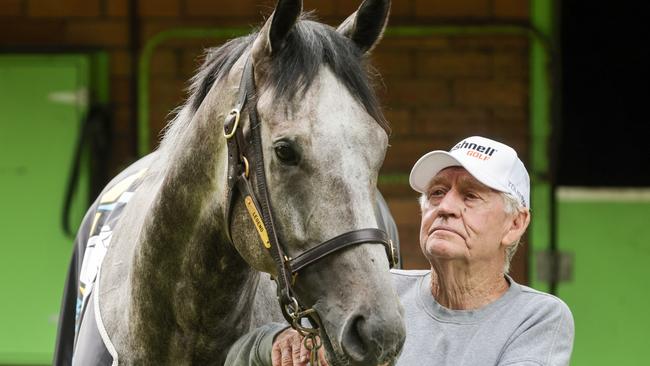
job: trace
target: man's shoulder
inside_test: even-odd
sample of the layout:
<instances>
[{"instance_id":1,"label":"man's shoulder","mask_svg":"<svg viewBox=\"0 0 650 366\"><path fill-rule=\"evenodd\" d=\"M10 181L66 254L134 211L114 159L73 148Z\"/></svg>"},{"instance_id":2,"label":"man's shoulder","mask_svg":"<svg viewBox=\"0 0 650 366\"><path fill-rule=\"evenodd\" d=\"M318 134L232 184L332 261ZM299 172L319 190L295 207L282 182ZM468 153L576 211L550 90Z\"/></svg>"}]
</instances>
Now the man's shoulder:
<instances>
[{"instance_id":1,"label":"man's shoulder","mask_svg":"<svg viewBox=\"0 0 650 366\"><path fill-rule=\"evenodd\" d=\"M563 300L558 297L521 284L516 284L520 288L521 298L530 306L537 310L535 312L555 313L567 315L571 316L571 312L567 304Z\"/></svg>"},{"instance_id":2,"label":"man's shoulder","mask_svg":"<svg viewBox=\"0 0 650 366\"><path fill-rule=\"evenodd\" d=\"M502 364L519 364L526 360L538 365L568 365L572 349L575 330L573 317L569 308L565 302L556 296L522 285L515 285L519 287L516 296L510 305L512 311L505 311L500 313L507 315L507 318L499 318L500 322L512 328L513 332L507 345L505 352L501 357Z\"/></svg>"},{"instance_id":3,"label":"man's shoulder","mask_svg":"<svg viewBox=\"0 0 650 366\"><path fill-rule=\"evenodd\" d=\"M518 285L520 288L523 295L534 299L538 302L548 303L553 304L562 304L566 305L563 300L551 294L537 290L528 286L519 284Z\"/></svg>"}]
</instances>

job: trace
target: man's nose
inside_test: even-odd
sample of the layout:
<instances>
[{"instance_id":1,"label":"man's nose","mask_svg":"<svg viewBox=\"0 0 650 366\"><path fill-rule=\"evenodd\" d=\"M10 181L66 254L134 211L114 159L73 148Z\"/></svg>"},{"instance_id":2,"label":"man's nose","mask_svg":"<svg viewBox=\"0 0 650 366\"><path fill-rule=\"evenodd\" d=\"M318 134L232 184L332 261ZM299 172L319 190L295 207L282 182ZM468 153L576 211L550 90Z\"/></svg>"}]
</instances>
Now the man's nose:
<instances>
[{"instance_id":1,"label":"man's nose","mask_svg":"<svg viewBox=\"0 0 650 366\"><path fill-rule=\"evenodd\" d=\"M450 190L442 198L438 206L438 216L459 216L461 211L462 199L458 193L454 190Z\"/></svg>"}]
</instances>

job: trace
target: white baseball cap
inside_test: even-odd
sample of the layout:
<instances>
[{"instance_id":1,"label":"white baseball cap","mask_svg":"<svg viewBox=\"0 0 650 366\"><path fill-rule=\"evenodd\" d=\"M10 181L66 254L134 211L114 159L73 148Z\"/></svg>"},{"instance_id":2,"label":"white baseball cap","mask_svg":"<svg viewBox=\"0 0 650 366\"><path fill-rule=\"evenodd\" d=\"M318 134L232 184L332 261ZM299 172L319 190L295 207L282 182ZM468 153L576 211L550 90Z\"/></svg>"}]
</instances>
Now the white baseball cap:
<instances>
[{"instance_id":1,"label":"white baseball cap","mask_svg":"<svg viewBox=\"0 0 650 366\"><path fill-rule=\"evenodd\" d=\"M421 193L425 193L432 178L445 168L455 166L460 166L466 169L472 176L485 185L498 191L508 193L519 199L524 207L530 208L530 179L523 162L519 159L515 150L505 144L486 138L478 136L473 136L464 139L451 148L449 152L438 150L429 152L420 158L414 165L410 174L409 183L414 190Z\"/></svg>"}]
</instances>

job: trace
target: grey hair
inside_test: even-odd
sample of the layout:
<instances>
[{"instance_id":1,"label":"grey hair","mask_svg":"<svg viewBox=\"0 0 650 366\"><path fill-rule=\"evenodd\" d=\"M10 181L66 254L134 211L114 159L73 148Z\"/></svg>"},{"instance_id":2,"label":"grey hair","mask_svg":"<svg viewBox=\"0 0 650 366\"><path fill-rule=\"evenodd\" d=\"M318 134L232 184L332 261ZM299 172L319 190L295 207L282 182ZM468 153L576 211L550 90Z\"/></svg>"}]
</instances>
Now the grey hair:
<instances>
[{"instance_id":1,"label":"grey hair","mask_svg":"<svg viewBox=\"0 0 650 366\"><path fill-rule=\"evenodd\" d=\"M514 214L522 210L526 209L522 203L517 198L512 195L508 193L503 192L499 192L503 200L504 204L504 210L506 214ZM516 252L520 243L521 238L519 238L506 248L506 255L504 267L504 273L508 275L510 268L510 263ZM420 208L422 210L428 206L429 202L426 194L422 194L419 198Z\"/></svg>"},{"instance_id":2,"label":"grey hair","mask_svg":"<svg viewBox=\"0 0 650 366\"><path fill-rule=\"evenodd\" d=\"M519 199L508 193L500 192L504 202L504 209L507 214L514 214L522 210L526 209ZM511 261L515 254L521 241L521 237L516 239L513 243L506 248L506 255L504 269L504 273L508 274L510 269L510 265Z\"/></svg>"}]
</instances>

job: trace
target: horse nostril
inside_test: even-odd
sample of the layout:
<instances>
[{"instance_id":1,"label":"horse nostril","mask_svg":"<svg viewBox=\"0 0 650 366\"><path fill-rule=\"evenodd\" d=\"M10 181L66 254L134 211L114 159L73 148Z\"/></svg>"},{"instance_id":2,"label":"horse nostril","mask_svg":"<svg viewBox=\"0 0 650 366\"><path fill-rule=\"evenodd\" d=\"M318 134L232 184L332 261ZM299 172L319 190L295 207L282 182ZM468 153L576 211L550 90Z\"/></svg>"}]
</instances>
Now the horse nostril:
<instances>
[{"instance_id":1,"label":"horse nostril","mask_svg":"<svg viewBox=\"0 0 650 366\"><path fill-rule=\"evenodd\" d=\"M377 351L376 342L375 340L371 339L372 335L367 333L366 320L362 315L357 315L349 319L345 325L342 340L342 346L343 350L350 360L356 363L363 363L367 358L372 358Z\"/></svg>"}]
</instances>

